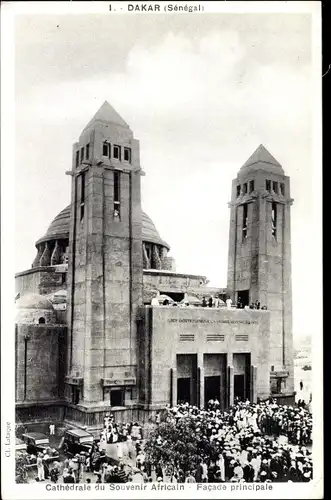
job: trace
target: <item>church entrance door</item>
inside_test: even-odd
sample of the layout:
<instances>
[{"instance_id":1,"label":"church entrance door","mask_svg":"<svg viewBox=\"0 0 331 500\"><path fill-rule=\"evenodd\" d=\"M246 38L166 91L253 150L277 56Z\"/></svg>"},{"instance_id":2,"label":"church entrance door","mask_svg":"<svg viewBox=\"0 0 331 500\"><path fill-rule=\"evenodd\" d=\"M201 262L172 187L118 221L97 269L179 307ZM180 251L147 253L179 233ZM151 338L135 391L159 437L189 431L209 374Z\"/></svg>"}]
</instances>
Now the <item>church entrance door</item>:
<instances>
[{"instance_id":1,"label":"church entrance door","mask_svg":"<svg viewBox=\"0 0 331 500\"><path fill-rule=\"evenodd\" d=\"M187 403L191 404L191 379L189 378L179 378L177 381L177 402L180 403Z\"/></svg>"},{"instance_id":2,"label":"church entrance door","mask_svg":"<svg viewBox=\"0 0 331 500\"><path fill-rule=\"evenodd\" d=\"M245 391L245 374L239 375L234 374L234 398L239 398L239 399L244 401L246 396Z\"/></svg>"},{"instance_id":3,"label":"church entrance door","mask_svg":"<svg viewBox=\"0 0 331 500\"><path fill-rule=\"evenodd\" d=\"M204 378L205 396L205 404L207 404L211 399L213 400L217 399L220 403L220 391L221 377L219 376L209 376Z\"/></svg>"}]
</instances>

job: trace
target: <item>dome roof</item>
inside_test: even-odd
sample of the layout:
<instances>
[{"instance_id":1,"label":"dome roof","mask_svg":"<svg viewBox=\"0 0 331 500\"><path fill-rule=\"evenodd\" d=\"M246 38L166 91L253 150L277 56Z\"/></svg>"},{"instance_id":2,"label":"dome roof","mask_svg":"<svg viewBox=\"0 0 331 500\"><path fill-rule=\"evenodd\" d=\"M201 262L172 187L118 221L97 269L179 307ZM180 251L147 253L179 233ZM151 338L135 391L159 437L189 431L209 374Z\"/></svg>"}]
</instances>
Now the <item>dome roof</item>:
<instances>
[{"instance_id":1,"label":"dome roof","mask_svg":"<svg viewBox=\"0 0 331 500\"><path fill-rule=\"evenodd\" d=\"M53 307L51 302L44 296L37 294L27 294L22 297L16 301L16 304L17 308L22 309L28 309L49 310L53 310Z\"/></svg>"},{"instance_id":2,"label":"dome roof","mask_svg":"<svg viewBox=\"0 0 331 500\"><path fill-rule=\"evenodd\" d=\"M158 244L164 246L169 249L170 249L169 245L164 241L161 238L153 222L150 218L146 213L142 211L141 216L142 214L142 240L145 242L149 242Z\"/></svg>"},{"instance_id":3,"label":"dome roof","mask_svg":"<svg viewBox=\"0 0 331 500\"><path fill-rule=\"evenodd\" d=\"M56 239L69 239L69 231L70 211L71 205L69 205L61 211L54 219L50 225L45 235L36 242L36 245L43 242ZM153 222L150 218L146 213L142 211L142 241L147 242L158 244L165 247L169 250L170 248L166 242L162 240Z\"/></svg>"},{"instance_id":4,"label":"dome roof","mask_svg":"<svg viewBox=\"0 0 331 500\"><path fill-rule=\"evenodd\" d=\"M53 220L47 230L46 234L36 242L36 245L43 242L55 239L69 239L69 231L70 209L70 204L60 212Z\"/></svg>"}]
</instances>

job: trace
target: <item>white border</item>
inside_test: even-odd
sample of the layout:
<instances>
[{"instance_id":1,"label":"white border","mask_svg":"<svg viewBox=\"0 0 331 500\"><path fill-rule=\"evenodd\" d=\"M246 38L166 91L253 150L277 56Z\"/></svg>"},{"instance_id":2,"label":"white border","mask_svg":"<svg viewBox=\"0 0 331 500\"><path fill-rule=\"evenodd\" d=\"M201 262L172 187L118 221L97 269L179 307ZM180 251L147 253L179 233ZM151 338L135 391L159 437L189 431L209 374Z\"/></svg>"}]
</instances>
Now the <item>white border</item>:
<instances>
[{"instance_id":1,"label":"white border","mask_svg":"<svg viewBox=\"0 0 331 500\"><path fill-rule=\"evenodd\" d=\"M2 495L3 499L84 498L134 498L218 498L227 496L237 498L323 498L323 408L322 389L323 385L322 342L322 265L322 220L322 128L321 124L322 110L321 77L322 72L321 59L321 3L312 1L296 2L187 2L187 5L203 5L205 13L258 13L266 12L299 13L311 13L313 18L313 38L312 42L315 104L314 109L314 143L312 161L315 170L312 181L314 197L313 212L315 231L310 240L312 258L316 263L315 270L320 286L314 293L313 307L316 327L313 340L313 406L314 420L313 445L314 480L309 483L298 483L272 484L272 491L231 491L231 484L227 485L227 491L204 492L195 485L185 485L185 492L172 491L109 492L108 486L103 492L94 490L96 485L92 485L92 492L47 492L44 484L17 485L14 481L14 445L15 441L14 420L14 351L15 347L14 324L14 263L13 250L15 242L14 230L15 226L14 202L15 168L14 112L15 106L14 89L14 17L19 14L63 14L102 13L106 15L126 14L131 15L150 15L146 13L132 13L127 11L128 2L45 2L8 2L2 4L1 14L1 126L1 265L1 278L2 292L1 296L2 358L1 372L2 376L2 450ZM5 457L6 445L7 422L11 425L11 457ZM149 2L162 5L160 14L164 14L163 7L170 4L184 5L186 2ZM133 4L140 4L145 2L129 2ZM111 3L113 12L108 12Z\"/></svg>"}]
</instances>

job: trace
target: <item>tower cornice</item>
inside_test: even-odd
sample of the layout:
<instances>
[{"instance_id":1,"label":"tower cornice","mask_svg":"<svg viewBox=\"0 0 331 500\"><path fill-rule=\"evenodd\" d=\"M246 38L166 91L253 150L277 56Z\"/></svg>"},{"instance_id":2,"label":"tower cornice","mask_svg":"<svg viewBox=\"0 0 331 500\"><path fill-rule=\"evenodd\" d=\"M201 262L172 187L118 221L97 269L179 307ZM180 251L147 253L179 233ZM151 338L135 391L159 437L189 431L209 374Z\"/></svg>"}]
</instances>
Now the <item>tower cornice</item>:
<instances>
[{"instance_id":1,"label":"tower cornice","mask_svg":"<svg viewBox=\"0 0 331 500\"><path fill-rule=\"evenodd\" d=\"M255 191L251 193L245 195L241 195L234 201L227 202L229 208L238 206L255 202L256 200L260 198L270 202L274 202L285 205L292 205L295 199L291 198L287 198L280 194L274 192L264 191L259 193Z\"/></svg>"},{"instance_id":2,"label":"tower cornice","mask_svg":"<svg viewBox=\"0 0 331 500\"><path fill-rule=\"evenodd\" d=\"M145 175L145 174L139 165L139 167L126 168L121 165L107 164L101 161L94 160L90 161L86 161L78 167L71 171L67 171L66 174L76 177L80 175L82 172L86 172L89 168L93 167L97 167L101 169L114 171L114 170L125 173L137 172L141 172L141 175Z\"/></svg>"}]
</instances>

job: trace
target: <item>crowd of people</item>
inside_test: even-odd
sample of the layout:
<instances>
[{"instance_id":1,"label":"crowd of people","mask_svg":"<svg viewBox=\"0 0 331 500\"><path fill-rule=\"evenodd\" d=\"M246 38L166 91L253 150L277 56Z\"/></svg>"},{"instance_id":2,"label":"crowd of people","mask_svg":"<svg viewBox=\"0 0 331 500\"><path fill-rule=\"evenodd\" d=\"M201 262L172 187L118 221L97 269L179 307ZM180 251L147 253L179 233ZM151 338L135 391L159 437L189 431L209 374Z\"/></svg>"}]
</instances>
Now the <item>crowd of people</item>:
<instances>
[{"instance_id":1,"label":"crowd of people","mask_svg":"<svg viewBox=\"0 0 331 500\"><path fill-rule=\"evenodd\" d=\"M100 441L94 443L89 453L83 451L73 456L60 459L57 450L49 448L46 453L35 456L25 454L26 463L37 465L37 481L50 480L55 483L62 479L64 483L94 482L99 483L124 483L138 478L139 482L234 482L283 482L287 481L298 482L310 481L313 477L312 455L309 448L312 443L312 414L302 407L279 405L273 400L256 404L238 401L226 411L221 410L218 400L211 400L204 410L185 403L167 409L161 419L161 414L157 414L150 426L158 436L157 445L162 447L162 423L170 423L178 425L180 421L193 425L195 434L203 445L199 447L199 455L188 469L183 468L180 463L149 462L144 449L146 438L143 427L137 423L117 423L113 415L107 415L104 420L104 427L100 436ZM207 443L212 443L212 449Z\"/></svg>"},{"instance_id":2,"label":"crowd of people","mask_svg":"<svg viewBox=\"0 0 331 500\"><path fill-rule=\"evenodd\" d=\"M213 442L215 451L212 456L203 453L204 446L200 447L198 463L194 464L191 470L184 471L179 463L173 464L172 481L181 482L267 482L301 482L310 481L313 476L312 456L307 446L311 444L312 419L311 414L302 408L283 406L277 405L275 401L253 404L249 402L238 402L224 413L220 410L218 401L210 401L206 409L202 410L186 403L172 408L168 410L167 421L177 423L181 418L188 422L194 421L195 431L201 442Z\"/></svg>"},{"instance_id":3,"label":"crowd of people","mask_svg":"<svg viewBox=\"0 0 331 500\"><path fill-rule=\"evenodd\" d=\"M267 310L266 306L261 304L258 300L249 304L245 305L240 297L238 297L238 301L235 305L230 297L226 298L220 294L211 295L207 299L205 296L200 300L194 296L193 301L191 296L191 301L187 294L185 294L184 299L178 303L167 296L160 296L157 291L155 295L151 301L151 306L161 306L159 305L167 306L190 307L198 307L221 308L225 307L229 309L235 308L248 310L249 309L263 310Z\"/></svg>"}]
</instances>

